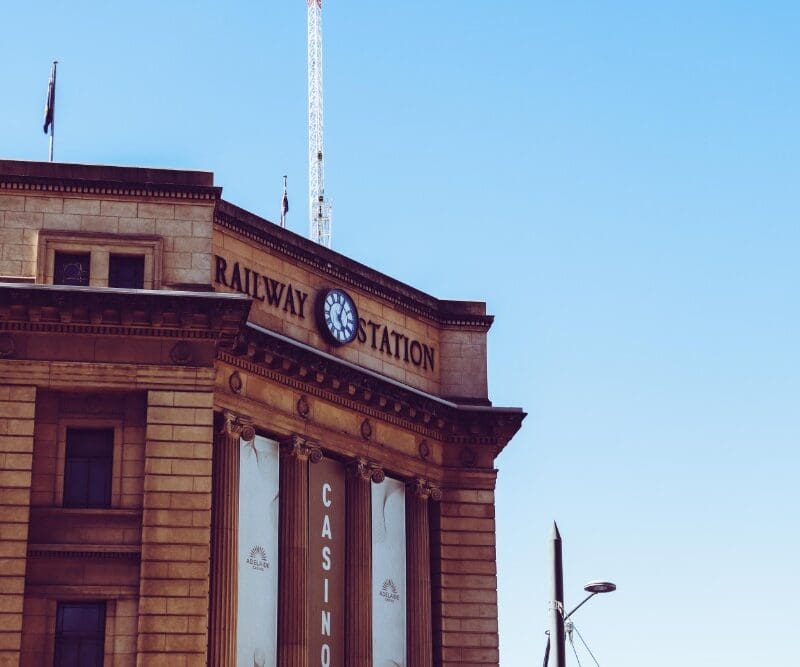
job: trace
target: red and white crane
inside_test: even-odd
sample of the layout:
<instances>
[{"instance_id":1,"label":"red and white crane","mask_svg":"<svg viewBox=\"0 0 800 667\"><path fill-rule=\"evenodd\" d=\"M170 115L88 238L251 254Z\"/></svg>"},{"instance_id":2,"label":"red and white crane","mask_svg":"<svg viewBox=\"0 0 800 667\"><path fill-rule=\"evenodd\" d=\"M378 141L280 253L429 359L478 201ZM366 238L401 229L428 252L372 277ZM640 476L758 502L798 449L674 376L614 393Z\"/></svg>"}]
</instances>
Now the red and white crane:
<instances>
[{"instance_id":1,"label":"red and white crane","mask_svg":"<svg viewBox=\"0 0 800 667\"><path fill-rule=\"evenodd\" d=\"M308 72L308 112L309 188L309 200L310 238L321 245L331 248L331 204L325 199L324 184L323 119L322 43L322 29L321 22L322 0L307 0Z\"/></svg>"}]
</instances>

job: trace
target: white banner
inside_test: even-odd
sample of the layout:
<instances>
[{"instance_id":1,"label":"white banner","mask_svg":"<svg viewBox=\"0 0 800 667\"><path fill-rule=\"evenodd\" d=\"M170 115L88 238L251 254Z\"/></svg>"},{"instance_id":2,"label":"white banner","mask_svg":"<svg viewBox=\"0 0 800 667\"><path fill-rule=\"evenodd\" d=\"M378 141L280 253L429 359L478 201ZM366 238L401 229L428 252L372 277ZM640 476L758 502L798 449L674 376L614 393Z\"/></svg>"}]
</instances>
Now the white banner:
<instances>
[{"instance_id":1,"label":"white banner","mask_svg":"<svg viewBox=\"0 0 800 667\"><path fill-rule=\"evenodd\" d=\"M382 484L372 484L372 552L373 662L374 667L406 667L406 549L405 526L405 483L387 477Z\"/></svg>"},{"instance_id":2,"label":"white banner","mask_svg":"<svg viewBox=\"0 0 800 667\"><path fill-rule=\"evenodd\" d=\"M275 667L277 660L278 539L279 450L277 442L258 436L251 442L240 441L238 576L237 643L237 667Z\"/></svg>"}]
</instances>

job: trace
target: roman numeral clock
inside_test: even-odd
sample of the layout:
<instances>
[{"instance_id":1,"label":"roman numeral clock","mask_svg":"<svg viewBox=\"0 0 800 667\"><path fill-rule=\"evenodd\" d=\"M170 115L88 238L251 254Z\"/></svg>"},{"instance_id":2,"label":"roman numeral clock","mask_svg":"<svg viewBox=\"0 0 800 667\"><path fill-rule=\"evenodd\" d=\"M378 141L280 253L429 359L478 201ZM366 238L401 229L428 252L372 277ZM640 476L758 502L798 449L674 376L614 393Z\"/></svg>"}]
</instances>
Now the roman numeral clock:
<instances>
[{"instance_id":1,"label":"roman numeral clock","mask_svg":"<svg viewBox=\"0 0 800 667\"><path fill-rule=\"evenodd\" d=\"M352 298L344 290L334 288L321 291L317 297L316 306L317 321L321 331L327 340L336 345L342 345L352 342L356 337L358 330L358 311Z\"/></svg>"}]
</instances>

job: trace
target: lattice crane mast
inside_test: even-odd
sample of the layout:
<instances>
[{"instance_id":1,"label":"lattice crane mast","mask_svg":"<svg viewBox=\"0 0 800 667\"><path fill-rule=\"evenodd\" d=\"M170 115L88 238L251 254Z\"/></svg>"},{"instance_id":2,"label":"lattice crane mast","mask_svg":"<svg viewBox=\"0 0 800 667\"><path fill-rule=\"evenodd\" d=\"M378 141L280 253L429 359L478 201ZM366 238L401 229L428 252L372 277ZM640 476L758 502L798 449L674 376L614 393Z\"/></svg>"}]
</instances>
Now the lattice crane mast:
<instances>
[{"instance_id":1,"label":"lattice crane mast","mask_svg":"<svg viewBox=\"0 0 800 667\"><path fill-rule=\"evenodd\" d=\"M321 22L322 0L307 0L308 74L308 122L309 138L308 142L309 156L309 201L310 239L328 248L331 246L331 204L325 199L324 186L323 116L322 47L322 35Z\"/></svg>"}]
</instances>

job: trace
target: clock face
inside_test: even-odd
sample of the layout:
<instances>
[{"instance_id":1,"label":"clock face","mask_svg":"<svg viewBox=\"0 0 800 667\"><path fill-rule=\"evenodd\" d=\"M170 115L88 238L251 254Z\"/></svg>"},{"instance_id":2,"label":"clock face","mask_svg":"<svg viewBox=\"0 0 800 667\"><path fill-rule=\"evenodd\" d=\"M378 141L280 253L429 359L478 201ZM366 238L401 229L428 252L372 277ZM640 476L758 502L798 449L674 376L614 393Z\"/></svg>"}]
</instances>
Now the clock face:
<instances>
[{"instance_id":1,"label":"clock face","mask_svg":"<svg viewBox=\"0 0 800 667\"><path fill-rule=\"evenodd\" d=\"M331 289L320 293L317 304L318 321L323 332L329 340L335 344L342 345L350 342L355 339L358 328L358 314L355 304L350 296L341 289Z\"/></svg>"}]
</instances>

